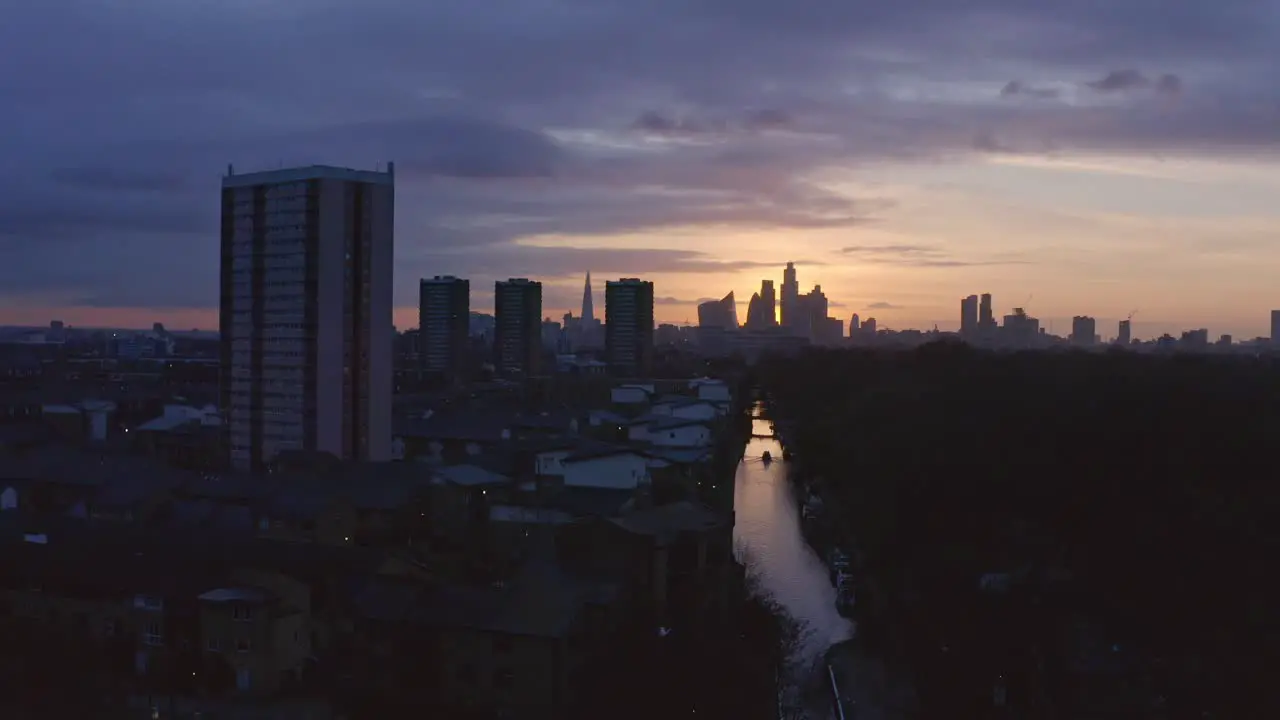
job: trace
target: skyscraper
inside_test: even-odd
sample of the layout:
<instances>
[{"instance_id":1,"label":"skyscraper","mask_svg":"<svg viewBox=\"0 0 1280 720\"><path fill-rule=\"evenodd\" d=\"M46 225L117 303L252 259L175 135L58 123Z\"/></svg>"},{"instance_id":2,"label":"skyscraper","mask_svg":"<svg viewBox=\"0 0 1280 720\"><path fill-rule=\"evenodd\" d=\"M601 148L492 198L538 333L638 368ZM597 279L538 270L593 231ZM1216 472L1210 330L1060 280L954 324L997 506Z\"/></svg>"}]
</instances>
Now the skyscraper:
<instances>
[{"instance_id":1,"label":"skyscraper","mask_svg":"<svg viewBox=\"0 0 1280 720\"><path fill-rule=\"evenodd\" d=\"M776 327L778 323L777 314L777 302L773 280L763 280L760 291L762 320L765 327Z\"/></svg>"},{"instance_id":2,"label":"skyscraper","mask_svg":"<svg viewBox=\"0 0 1280 720\"><path fill-rule=\"evenodd\" d=\"M221 403L227 409L226 442L232 467L239 469L260 469L283 450L321 450L343 458L386 460L390 455L392 372L392 293L394 186L393 164L386 172L360 171L327 166L313 166L237 175L231 167L222 181L220 334L221 338Z\"/></svg>"},{"instance_id":3,"label":"skyscraper","mask_svg":"<svg viewBox=\"0 0 1280 720\"><path fill-rule=\"evenodd\" d=\"M736 307L736 300L731 290L725 297L719 300L707 301L699 304L697 308L699 327L714 327L729 330L738 330Z\"/></svg>"},{"instance_id":4,"label":"skyscraper","mask_svg":"<svg viewBox=\"0 0 1280 720\"><path fill-rule=\"evenodd\" d=\"M1118 334L1116 341L1117 344L1121 346L1127 346L1131 344L1131 320L1127 319L1125 320L1119 321Z\"/></svg>"},{"instance_id":5,"label":"skyscraper","mask_svg":"<svg viewBox=\"0 0 1280 720\"><path fill-rule=\"evenodd\" d=\"M961 327L960 331L962 335L967 337L973 335L977 329L979 316L979 298L975 295L971 295L961 300Z\"/></svg>"},{"instance_id":6,"label":"skyscraper","mask_svg":"<svg viewBox=\"0 0 1280 720\"><path fill-rule=\"evenodd\" d=\"M781 326L789 328L793 327L798 319L797 315L798 309L797 304L799 297L799 288L796 269L793 262L788 262L784 271L784 278L781 290Z\"/></svg>"},{"instance_id":7,"label":"skyscraper","mask_svg":"<svg viewBox=\"0 0 1280 720\"><path fill-rule=\"evenodd\" d=\"M1270 339L1273 346L1280 346L1280 310L1271 310L1271 321L1270 323L1271 329Z\"/></svg>"},{"instance_id":8,"label":"skyscraper","mask_svg":"<svg viewBox=\"0 0 1280 720\"><path fill-rule=\"evenodd\" d=\"M654 283L633 278L606 282L606 358L611 370L617 374L634 377L645 377L650 372L652 363L654 322Z\"/></svg>"},{"instance_id":9,"label":"skyscraper","mask_svg":"<svg viewBox=\"0 0 1280 720\"><path fill-rule=\"evenodd\" d=\"M992 302L992 296L989 292L981 295L980 301L978 325L984 331L989 331L996 326L996 322L994 318Z\"/></svg>"},{"instance_id":10,"label":"skyscraper","mask_svg":"<svg viewBox=\"0 0 1280 720\"><path fill-rule=\"evenodd\" d=\"M542 295L541 283L522 278L495 282L495 305L494 368L500 374L506 376L529 376L537 374L541 355Z\"/></svg>"},{"instance_id":11,"label":"skyscraper","mask_svg":"<svg viewBox=\"0 0 1280 720\"><path fill-rule=\"evenodd\" d=\"M594 317L593 302L590 272L587 272L585 281L581 314L582 321L586 324L594 323Z\"/></svg>"},{"instance_id":12,"label":"skyscraper","mask_svg":"<svg viewBox=\"0 0 1280 720\"><path fill-rule=\"evenodd\" d=\"M448 276L437 276L431 279L421 279L420 284L419 311L419 353L422 370L426 373L457 378L464 373L469 341L469 280Z\"/></svg>"}]
</instances>

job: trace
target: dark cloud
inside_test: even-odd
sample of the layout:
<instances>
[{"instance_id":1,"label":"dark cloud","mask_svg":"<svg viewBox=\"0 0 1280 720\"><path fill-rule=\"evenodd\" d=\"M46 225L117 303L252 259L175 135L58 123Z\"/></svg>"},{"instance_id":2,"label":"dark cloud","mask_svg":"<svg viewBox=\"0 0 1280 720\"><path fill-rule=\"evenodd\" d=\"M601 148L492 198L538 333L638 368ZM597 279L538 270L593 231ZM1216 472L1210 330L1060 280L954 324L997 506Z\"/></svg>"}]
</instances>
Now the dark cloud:
<instances>
[{"instance_id":1,"label":"dark cloud","mask_svg":"<svg viewBox=\"0 0 1280 720\"><path fill-rule=\"evenodd\" d=\"M1143 74L1135 70L1120 70L1111 72L1099 80L1086 83L1086 85L1100 92L1113 92L1144 88L1150 86L1150 80Z\"/></svg>"},{"instance_id":2,"label":"dark cloud","mask_svg":"<svg viewBox=\"0 0 1280 720\"><path fill-rule=\"evenodd\" d=\"M54 0L14 4L0 24L0 100L22 111L0 114L6 153L0 176L0 282L9 292L56 291L106 305L151 297L154 305L212 302L216 295L217 183L228 162L244 170L315 162L363 167L397 161L397 299L408 304L415 274L472 272L479 278L548 272L558 277L598 259L620 273L727 270L749 260L605 247L575 251L529 245L538 235L581 236L607 246L611 235L689 228L850 228L876 221L892 198L855 198L815 181L826 173L881 162L919 162L991 152L1267 154L1280 146L1274 9L1254 0L1139 0L1048 5L1012 0L866 2L862 0L523 0L408 2L401 0L184 3ZM897 257L929 268L988 262L919 253ZM1037 102L1089 77L1083 102ZM939 95L919 87L978 88ZM1113 67L1166 71L1159 77ZM864 263L888 256L850 253Z\"/></svg>"},{"instance_id":3,"label":"dark cloud","mask_svg":"<svg viewBox=\"0 0 1280 720\"><path fill-rule=\"evenodd\" d=\"M794 119L791 114L779 109L762 109L746 113L741 119L727 120L722 118L702 119L689 117L666 115L653 110L644 111L632 124L631 128L643 133L678 137L683 136L690 137L704 135L726 134L741 131L755 132L786 129L793 125Z\"/></svg>"},{"instance_id":4,"label":"dark cloud","mask_svg":"<svg viewBox=\"0 0 1280 720\"><path fill-rule=\"evenodd\" d=\"M702 301L694 299L686 299L668 296L663 296L661 297L655 297L654 302L655 305L674 305L678 306L689 305L695 305Z\"/></svg>"},{"instance_id":5,"label":"dark cloud","mask_svg":"<svg viewBox=\"0 0 1280 720\"><path fill-rule=\"evenodd\" d=\"M874 302L866 306L865 310L887 310L902 309L902 306L882 301L880 302Z\"/></svg>"},{"instance_id":6,"label":"dark cloud","mask_svg":"<svg viewBox=\"0 0 1280 720\"><path fill-rule=\"evenodd\" d=\"M1044 88L1028 85L1020 81L1014 80L1006 84L1000 93L1002 97L1011 97L1018 96L1029 97L1037 99L1057 99L1060 95L1060 91L1052 88Z\"/></svg>"},{"instance_id":7,"label":"dark cloud","mask_svg":"<svg viewBox=\"0 0 1280 720\"><path fill-rule=\"evenodd\" d=\"M1088 87L1100 92L1109 93L1153 88L1163 94L1176 94L1181 91L1182 81L1177 75L1169 74L1162 75L1158 80L1153 80L1141 72L1131 69L1111 71L1100 80L1086 83Z\"/></svg>"}]
</instances>

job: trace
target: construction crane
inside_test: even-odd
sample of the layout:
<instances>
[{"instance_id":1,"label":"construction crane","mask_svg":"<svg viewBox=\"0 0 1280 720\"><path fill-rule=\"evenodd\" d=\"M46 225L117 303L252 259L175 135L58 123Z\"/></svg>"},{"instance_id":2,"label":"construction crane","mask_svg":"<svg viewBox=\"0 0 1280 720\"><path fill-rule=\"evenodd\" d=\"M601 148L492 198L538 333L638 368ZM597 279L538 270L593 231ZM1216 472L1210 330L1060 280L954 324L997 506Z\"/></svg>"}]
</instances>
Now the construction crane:
<instances>
[{"instance_id":1,"label":"construction crane","mask_svg":"<svg viewBox=\"0 0 1280 720\"><path fill-rule=\"evenodd\" d=\"M1138 309L1133 309L1135 310L1131 310L1126 319L1129 322L1131 322L1133 317L1138 313Z\"/></svg>"}]
</instances>

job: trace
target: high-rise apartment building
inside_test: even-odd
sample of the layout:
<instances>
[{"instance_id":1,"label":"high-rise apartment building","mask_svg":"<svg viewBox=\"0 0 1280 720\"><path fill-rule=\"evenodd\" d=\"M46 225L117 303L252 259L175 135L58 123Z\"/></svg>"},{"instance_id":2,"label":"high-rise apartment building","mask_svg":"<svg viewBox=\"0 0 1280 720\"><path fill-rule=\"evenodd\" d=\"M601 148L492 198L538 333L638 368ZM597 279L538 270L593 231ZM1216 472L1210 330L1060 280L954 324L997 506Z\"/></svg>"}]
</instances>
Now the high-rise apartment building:
<instances>
[{"instance_id":1,"label":"high-rise apartment building","mask_svg":"<svg viewBox=\"0 0 1280 720\"><path fill-rule=\"evenodd\" d=\"M541 355L542 295L541 283L521 278L495 282L495 311L494 366L497 372L506 376L529 376L537 374Z\"/></svg>"},{"instance_id":2,"label":"high-rise apartment building","mask_svg":"<svg viewBox=\"0 0 1280 720\"><path fill-rule=\"evenodd\" d=\"M470 343L469 336L470 309L469 298L469 280L448 276L437 276L430 279L420 279L419 296L419 354L422 372L430 375L460 378L464 373Z\"/></svg>"},{"instance_id":3,"label":"high-rise apartment building","mask_svg":"<svg viewBox=\"0 0 1280 720\"><path fill-rule=\"evenodd\" d=\"M1270 336L1271 344L1274 346L1280 347L1280 310L1272 310L1270 326L1271 327Z\"/></svg>"},{"instance_id":4,"label":"high-rise apartment building","mask_svg":"<svg viewBox=\"0 0 1280 720\"><path fill-rule=\"evenodd\" d=\"M978 327L979 313L979 299L977 295L971 295L961 300L961 324L960 331L963 336L970 337L975 334Z\"/></svg>"},{"instance_id":5,"label":"high-rise apartment building","mask_svg":"<svg viewBox=\"0 0 1280 720\"><path fill-rule=\"evenodd\" d=\"M1095 344L1096 336L1096 323L1095 318L1086 316L1074 316L1072 323L1072 330L1070 338L1070 342L1076 346L1087 347Z\"/></svg>"},{"instance_id":6,"label":"high-rise apartment building","mask_svg":"<svg viewBox=\"0 0 1280 720\"><path fill-rule=\"evenodd\" d=\"M1116 341L1117 345L1124 346L1130 345L1132 341L1131 332L1131 320L1128 319L1119 321L1118 334Z\"/></svg>"},{"instance_id":7,"label":"high-rise apartment building","mask_svg":"<svg viewBox=\"0 0 1280 720\"><path fill-rule=\"evenodd\" d=\"M220 331L221 337L221 402L226 411L226 443L234 469L259 470L283 450L326 451L344 459L389 460L391 439L394 168L390 163L386 173L317 166L236 175L231 167L222 182Z\"/></svg>"},{"instance_id":8,"label":"high-rise apartment building","mask_svg":"<svg viewBox=\"0 0 1280 720\"><path fill-rule=\"evenodd\" d=\"M654 283L633 278L606 282L605 332L606 340L606 358L612 372L631 377L643 377L648 375L652 367L654 320Z\"/></svg>"}]
</instances>

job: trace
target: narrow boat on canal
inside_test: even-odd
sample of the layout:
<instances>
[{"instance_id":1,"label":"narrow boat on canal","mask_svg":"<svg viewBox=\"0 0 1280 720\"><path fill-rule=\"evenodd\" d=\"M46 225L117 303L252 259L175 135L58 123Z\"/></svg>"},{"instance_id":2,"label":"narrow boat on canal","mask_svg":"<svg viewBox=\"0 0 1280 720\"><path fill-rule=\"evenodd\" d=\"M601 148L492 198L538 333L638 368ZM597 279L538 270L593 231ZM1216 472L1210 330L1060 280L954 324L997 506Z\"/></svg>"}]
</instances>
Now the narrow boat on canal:
<instances>
[{"instance_id":1,"label":"narrow boat on canal","mask_svg":"<svg viewBox=\"0 0 1280 720\"><path fill-rule=\"evenodd\" d=\"M762 455L762 461L767 464L772 462L772 457L771 452L766 450Z\"/></svg>"}]
</instances>

